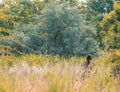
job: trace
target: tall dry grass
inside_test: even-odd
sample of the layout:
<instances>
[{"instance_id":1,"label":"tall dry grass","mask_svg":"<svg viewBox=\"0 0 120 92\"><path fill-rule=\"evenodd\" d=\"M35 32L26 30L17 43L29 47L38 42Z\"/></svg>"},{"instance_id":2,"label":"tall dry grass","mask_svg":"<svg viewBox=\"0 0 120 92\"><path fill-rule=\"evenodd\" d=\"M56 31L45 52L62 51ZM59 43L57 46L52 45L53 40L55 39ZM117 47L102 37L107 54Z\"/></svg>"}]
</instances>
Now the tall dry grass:
<instances>
[{"instance_id":1,"label":"tall dry grass","mask_svg":"<svg viewBox=\"0 0 120 92\"><path fill-rule=\"evenodd\" d=\"M74 57L68 58L62 58L58 56L46 56L38 55L40 56L34 55L28 55L19 57L9 56L4 56L0 57L0 92L120 92L120 84L118 80L118 78L114 77L112 73L112 68L114 67L114 63L112 63L110 62L111 58L111 54L105 56L92 59L92 62L90 70L88 69L84 69L83 67L83 63L85 60L85 58Z\"/></svg>"}]
</instances>

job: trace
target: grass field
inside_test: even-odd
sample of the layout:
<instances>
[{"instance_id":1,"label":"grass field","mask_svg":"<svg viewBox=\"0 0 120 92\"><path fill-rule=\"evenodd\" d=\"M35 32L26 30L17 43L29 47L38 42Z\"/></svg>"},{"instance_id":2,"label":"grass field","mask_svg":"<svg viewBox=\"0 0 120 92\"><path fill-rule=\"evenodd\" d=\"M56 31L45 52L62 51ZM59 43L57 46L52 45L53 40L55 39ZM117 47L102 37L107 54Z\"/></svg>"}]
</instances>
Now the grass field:
<instances>
[{"instance_id":1,"label":"grass field","mask_svg":"<svg viewBox=\"0 0 120 92\"><path fill-rule=\"evenodd\" d=\"M114 67L114 63L112 63L110 62L111 58L111 55L106 55L96 58L92 59L92 63L89 69L85 69L83 68L83 64L85 60L85 57L79 58L81 57L62 58L58 56L54 56L30 55L27 55L19 57L9 56L1 56L0 59L0 92L120 92L120 85L119 76L116 77L114 76L112 68Z\"/></svg>"}]
</instances>

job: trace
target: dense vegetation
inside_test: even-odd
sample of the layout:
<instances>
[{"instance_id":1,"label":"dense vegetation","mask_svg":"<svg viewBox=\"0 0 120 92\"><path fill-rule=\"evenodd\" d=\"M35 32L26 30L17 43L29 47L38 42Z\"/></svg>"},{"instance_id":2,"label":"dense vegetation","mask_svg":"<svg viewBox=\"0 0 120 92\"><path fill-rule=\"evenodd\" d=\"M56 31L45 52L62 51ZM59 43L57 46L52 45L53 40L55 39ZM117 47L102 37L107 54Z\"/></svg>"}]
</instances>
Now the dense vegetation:
<instances>
[{"instance_id":1,"label":"dense vegetation","mask_svg":"<svg viewBox=\"0 0 120 92\"><path fill-rule=\"evenodd\" d=\"M78 0L3 0L3 3L0 3L0 92L62 92L118 92L120 84L120 0L88 0L85 2L81 2ZM85 60L86 55L90 54L94 57L92 60L94 64L91 67L90 72L83 68L83 63Z\"/></svg>"},{"instance_id":2,"label":"dense vegetation","mask_svg":"<svg viewBox=\"0 0 120 92\"><path fill-rule=\"evenodd\" d=\"M107 50L114 49L119 49L119 40L120 38L119 33L120 35L119 28L119 10L120 12L119 5L120 7L119 1L115 1L109 0L111 1L103 0L104 1L98 0L91 0L87 2L83 3L80 2L76 0L62 0L58 1L58 0L53 1L51 0L46 1L32 0L34 1L26 0L17 0L13 1L7 0L9 1L4 1L3 5L1 4L0 10L1 14L0 21L0 32L1 38L0 43L4 50L4 47L8 49L14 54L28 54L28 53L57 55L68 56L73 56L71 55L79 56L83 56L89 54L96 55L100 54L98 53L99 49L105 50L106 48Z\"/></svg>"},{"instance_id":3,"label":"dense vegetation","mask_svg":"<svg viewBox=\"0 0 120 92\"><path fill-rule=\"evenodd\" d=\"M0 92L9 92L13 91L18 92L119 92L120 88L120 83L119 76L116 70L120 67L115 66L115 62L114 61L118 62L120 65L119 61L120 59L120 53L118 54L116 53L114 57L116 57L115 58L110 58L114 55L110 53L105 55L98 58L93 59L94 63L95 64L91 65L91 70L87 70L83 68L83 65L85 58L72 57L68 58L62 58L58 56L52 56L34 55L26 55L21 57L7 56L9 57L3 56L1 57L0 62ZM115 59L117 57L119 57L119 58Z\"/></svg>"}]
</instances>

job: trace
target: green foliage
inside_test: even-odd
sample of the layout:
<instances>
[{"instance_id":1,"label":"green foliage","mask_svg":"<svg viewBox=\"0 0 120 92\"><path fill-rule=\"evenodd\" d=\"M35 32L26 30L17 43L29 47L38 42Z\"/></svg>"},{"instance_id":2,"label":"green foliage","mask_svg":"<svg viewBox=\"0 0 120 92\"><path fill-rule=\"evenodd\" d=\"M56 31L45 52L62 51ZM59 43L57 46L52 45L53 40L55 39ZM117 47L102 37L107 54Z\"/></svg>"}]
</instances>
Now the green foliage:
<instances>
[{"instance_id":1,"label":"green foliage","mask_svg":"<svg viewBox=\"0 0 120 92\"><path fill-rule=\"evenodd\" d=\"M13 17L12 16L7 14L6 12L9 12L9 8L5 6L1 6L0 9L0 53L2 49L4 52L5 48L9 48L9 46L7 44L8 41L11 41L9 37L12 35L13 37L14 35L12 31L14 24Z\"/></svg>"},{"instance_id":2,"label":"green foliage","mask_svg":"<svg viewBox=\"0 0 120 92\"><path fill-rule=\"evenodd\" d=\"M101 34L100 31L101 33L101 28L99 23L103 20L105 14L107 14L113 10L113 6L114 2L113 0L88 0L87 3L84 3L83 6L82 10L81 8L82 12L86 15L85 17L88 22L88 24L95 27L97 31L97 33L96 37L95 37L97 42L99 42L99 46L102 50L104 47L102 43L102 39L103 37L99 34Z\"/></svg>"},{"instance_id":3,"label":"green foliage","mask_svg":"<svg viewBox=\"0 0 120 92\"><path fill-rule=\"evenodd\" d=\"M21 31L21 34L19 30L15 31L14 28L17 29L17 27L21 25L28 24L34 21L33 18L34 17L37 15L40 15L41 11L44 6L44 3L38 0L33 1L27 0L18 1L20 0L15 1L12 1L8 0L8 1L4 3L4 5L0 7L0 45L5 46L3 45L10 47L11 47L13 53L14 52L21 53L21 51L24 52L25 50L25 44L26 38L22 32Z\"/></svg>"},{"instance_id":4,"label":"green foliage","mask_svg":"<svg viewBox=\"0 0 120 92\"><path fill-rule=\"evenodd\" d=\"M95 27L98 23L98 22L102 20L103 16L103 14L109 13L109 12L113 10L113 2L114 4L113 0L88 0L88 1L84 3L80 3L80 7L79 8L81 12L85 15L87 16L85 16L87 21L88 19L90 22L91 23L95 25Z\"/></svg>"},{"instance_id":5,"label":"green foliage","mask_svg":"<svg viewBox=\"0 0 120 92\"><path fill-rule=\"evenodd\" d=\"M94 39L93 36L95 35L95 31L89 27L84 27L82 21L83 21L81 16L79 12L76 7L72 7L67 3L58 4L57 2L53 2L49 4L48 4L44 10L43 11L41 15L36 19L37 21L37 25L40 25L40 29L38 34L42 34L43 37L43 34L45 38L44 38L42 43L44 47L41 48L45 48L43 52L48 52L46 53L55 55L57 54L62 55L85 55L89 53L94 54L96 53L97 49L97 44ZM38 44L34 42L34 46L36 44ZM30 38L33 39L35 38Z\"/></svg>"},{"instance_id":6,"label":"green foliage","mask_svg":"<svg viewBox=\"0 0 120 92\"><path fill-rule=\"evenodd\" d=\"M37 0L30 1L32 0L15 0L14 2L10 0L8 0L9 2L6 1L4 5L0 7L1 9L0 19L1 25L0 23L1 30L0 28L1 38L1 44L4 45L11 47L18 52L28 53L45 54L45 53L50 54L56 55L56 54L68 56L66 55L85 55L89 53L92 54L96 54L98 48L98 44L96 43L100 43L100 47L115 48L119 49L119 38L120 40L119 31L120 11L117 7L113 9L113 1L111 0L110 1L106 0L90 0L85 3L82 3L77 0L54 0L56 1L49 0L45 0L41 1ZM110 21L107 21L103 18L105 13L105 17L107 16L107 13L109 13L108 15L113 16L112 19L107 19ZM6 41L3 42L2 39L6 39L3 37L7 37ZM102 21L99 26L99 24L99 22L103 19L104 23ZM109 26L111 26L110 27L109 31L105 32L104 31L108 30ZM115 11L115 14L112 15L113 12L111 10ZM96 27L97 31L97 33L94 28L91 27ZM103 27L102 23L103 24L106 22L106 23ZM114 26L111 24L115 24ZM110 30L115 30L113 31Z\"/></svg>"},{"instance_id":7,"label":"green foliage","mask_svg":"<svg viewBox=\"0 0 120 92\"><path fill-rule=\"evenodd\" d=\"M74 6L78 5L79 1L80 0L54 0L54 2L62 3L67 2L72 6ZM51 0L42 0L46 3L49 3L53 1Z\"/></svg>"},{"instance_id":8,"label":"green foliage","mask_svg":"<svg viewBox=\"0 0 120 92\"><path fill-rule=\"evenodd\" d=\"M113 8L113 0L89 0L88 2L88 6L91 10L91 11L96 13L100 13L104 14L105 13L109 13Z\"/></svg>"},{"instance_id":9,"label":"green foliage","mask_svg":"<svg viewBox=\"0 0 120 92\"><path fill-rule=\"evenodd\" d=\"M116 49L120 49L120 23L119 19L120 15L119 13L120 9L119 6L120 8L120 3L119 2L115 2L114 4L114 8L113 11L111 11L108 15L107 13L101 22L100 21L101 33L102 41L106 49L111 49L109 48Z\"/></svg>"},{"instance_id":10,"label":"green foliage","mask_svg":"<svg viewBox=\"0 0 120 92\"><path fill-rule=\"evenodd\" d=\"M13 14L11 15L14 16L14 21L16 21L18 23L23 24L21 23L28 24L33 21L32 18L36 15L40 15L41 13L41 11L44 7L44 3L38 0L31 1L29 0L21 0L19 1L15 2L17 3L11 3L9 4L10 10L9 14Z\"/></svg>"},{"instance_id":11,"label":"green foliage","mask_svg":"<svg viewBox=\"0 0 120 92\"><path fill-rule=\"evenodd\" d=\"M28 25L24 25L24 24L14 30L15 34L22 35L23 35L23 38L15 38L13 39L18 39L19 41L25 45L25 46L15 44L11 43L11 47L15 48L19 51L27 53L45 54L60 55L68 56L77 55L82 55L91 54L95 55L97 52L98 46L97 48L97 43L94 38L95 34L95 29L94 29L91 27L86 26L81 22L83 21L81 16L79 12L76 7L72 7L67 2L63 4L63 3L54 2L52 3L48 3L47 5L41 13L41 15L34 17L34 22Z\"/></svg>"}]
</instances>

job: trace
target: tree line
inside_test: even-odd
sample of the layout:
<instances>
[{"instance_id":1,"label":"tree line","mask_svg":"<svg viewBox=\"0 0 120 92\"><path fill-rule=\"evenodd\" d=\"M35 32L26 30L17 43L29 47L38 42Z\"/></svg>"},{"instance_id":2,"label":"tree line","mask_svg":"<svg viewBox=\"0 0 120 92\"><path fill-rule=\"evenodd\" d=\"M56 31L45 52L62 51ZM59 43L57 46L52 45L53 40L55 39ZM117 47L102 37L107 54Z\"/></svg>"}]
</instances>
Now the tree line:
<instances>
[{"instance_id":1,"label":"tree line","mask_svg":"<svg viewBox=\"0 0 120 92\"><path fill-rule=\"evenodd\" d=\"M120 49L120 4L119 0L89 0L85 2L79 2L79 0L41 0L43 1L37 0L7 0L5 3L5 0L4 1L4 3L0 5L0 50L8 50L15 55L27 54L31 53L38 54L48 54L52 55L71 56L73 55L78 56L83 56L89 54L91 54L95 56L99 55L99 51L103 51L106 50L108 51L112 49Z\"/></svg>"}]
</instances>

